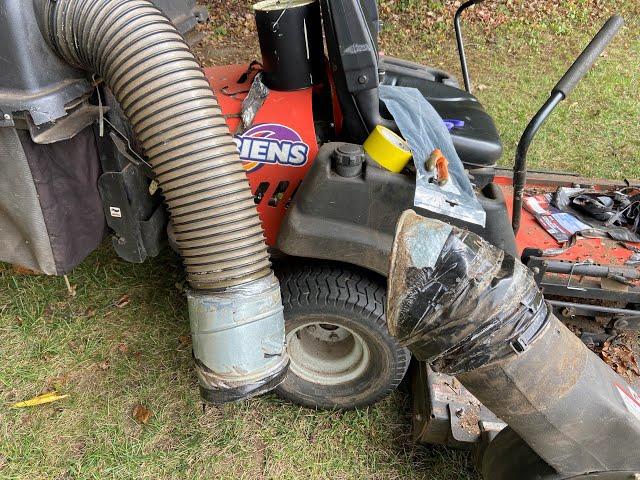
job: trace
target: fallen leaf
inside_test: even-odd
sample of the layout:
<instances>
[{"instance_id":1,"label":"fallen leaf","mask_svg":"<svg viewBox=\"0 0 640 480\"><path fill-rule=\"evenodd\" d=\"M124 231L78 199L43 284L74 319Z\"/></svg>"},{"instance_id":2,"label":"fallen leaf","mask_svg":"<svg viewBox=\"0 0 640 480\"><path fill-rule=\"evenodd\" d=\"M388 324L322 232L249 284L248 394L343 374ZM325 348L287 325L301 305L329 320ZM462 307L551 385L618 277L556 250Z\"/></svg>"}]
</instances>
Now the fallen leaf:
<instances>
[{"instance_id":1,"label":"fallen leaf","mask_svg":"<svg viewBox=\"0 0 640 480\"><path fill-rule=\"evenodd\" d=\"M128 353L128 346L124 343L119 343L117 346L117 350L121 353L125 354Z\"/></svg>"},{"instance_id":2,"label":"fallen leaf","mask_svg":"<svg viewBox=\"0 0 640 480\"><path fill-rule=\"evenodd\" d=\"M114 302L114 306L117 308L121 309L126 307L130 302L130 296L127 294L123 294L119 299Z\"/></svg>"},{"instance_id":3,"label":"fallen leaf","mask_svg":"<svg viewBox=\"0 0 640 480\"><path fill-rule=\"evenodd\" d=\"M36 271L19 265L12 265L14 274L19 275L39 275L39 272Z\"/></svg>"},{"instance_id":4,"label":"fallen leaf","mask_svg":"<svg viewBox=\"0 0 640 480\"><path fill-rule=\"evenodd\" d=\"M58 401L68 397L68 395L59 395L56 391L52 391L35 397L31 399L13 404L11 407L12 409L33 407Z\"/></svg>"},{"instance_id":5,"label":"fallen leaf","mask_svg":"<svg viewBox=\"0 0 640 480\"><path fill-rule=\"evenodd\" d=\"M152 412L142 405L143 404L137 403L134 407L132 414L133 418L140 424L146 425L151 418Z\"/></svg>"},{"instance_id":6,"label":"fallen leaf","mask_svg":"<svg viewBox=\"0 0 640 480\"><path fill-rule=\"evenodd\" d=\"M601 349L596 351L605 362L618 374L629 379L640 376L640 367L631 347L626 343L627 339L622 335L617 337L612 341L605 341Z\"/></svg>"}]
</instances>

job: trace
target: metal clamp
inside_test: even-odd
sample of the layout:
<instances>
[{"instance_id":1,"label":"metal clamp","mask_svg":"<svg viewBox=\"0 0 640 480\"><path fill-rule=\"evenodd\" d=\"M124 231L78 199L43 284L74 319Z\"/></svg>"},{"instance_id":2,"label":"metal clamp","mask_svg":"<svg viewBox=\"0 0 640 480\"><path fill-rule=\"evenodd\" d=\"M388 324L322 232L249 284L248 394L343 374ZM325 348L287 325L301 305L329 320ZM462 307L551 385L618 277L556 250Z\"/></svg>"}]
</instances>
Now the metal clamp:
<instances>
[{"instance_id":1,"label":"metal clamp","mask_svg":"<svg viewBox=\"0 0 640 480\"><path fill-rule=\"evenodd\" d=\"M547 323L549 317L548 310L546 306L542 308L547 312L545 315L541 315L540 310L536 313L537 317L535 321L531 323L523 333L513 341L512 341L510 345L513 351L518 355L524 353L537 337L538 335L543 329Z\"/></svg>"},{"instance_id":2,"label":"metal clamp","mask_svg":"<svg viewBox=\"0 0 640 480\"><path fill-rule=\"evenodd\" d=\"M594 263L591 261L585 261L581 262L578 262L573 264L570 271L568 280L566 286L567 290L580 291L586 291L586 289L581 287L575 287L571 286L571 282L574 276L574 272L576 268L576 267L581 266L591 265Z\"/></svg>"},{"instance_id":3,"label":"metal clamp","mask_svg":"<svg viewBox=\"0 0 640 480\"><path fill-rule=\"evenodd\" d=\"M139 155L135 151L132 147L127 136L120 132L106 117L102 120L108 124L111 130L109 136L119 153L132 164L141 170L145 176L151 179L155 179L156 175L154 174L152 166Z\"/></svg>"}]
</instances>

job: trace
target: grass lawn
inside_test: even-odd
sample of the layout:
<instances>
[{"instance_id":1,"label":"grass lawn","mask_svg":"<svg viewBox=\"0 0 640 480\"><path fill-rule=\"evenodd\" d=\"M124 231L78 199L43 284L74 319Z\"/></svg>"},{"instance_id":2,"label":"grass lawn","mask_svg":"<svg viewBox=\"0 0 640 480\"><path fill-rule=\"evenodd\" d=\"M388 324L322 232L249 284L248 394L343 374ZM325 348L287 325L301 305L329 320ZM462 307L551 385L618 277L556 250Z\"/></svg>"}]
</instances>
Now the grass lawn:
<instances>
[{"instance_id":1,"label":"grass lawn","mask_svg":"<svg viewBox=\"0 0 640 480\"><path fill-rule=\"evenodd\" d=\"M219 408L201 406L192 365L181 269L178 259L168 252L142 265L130 265L118 260L107 242L68 277L77 294L70 298L63 279L25 275L0 263L0 479L170 478L329 479L477 479L468 454L414 445L411 440L408 397L398 392L375 407L353 412L318 412L290 405L271 395ZM504 165L510 165L520 132L566 68L617 5L629 20L623 33L571 97L559 109L531 148L532 167L577 171L589 176L640 177L640 100L640 8L633 2L606 2L575 0L564 2L529 2L534 6L547 3L555 7L527 10L512 6L494 6L500 14L487 23L473 20L467 30L468 53L477 95L496 119L506 146ZM383 46L385 52L459 72L449 20L450 7L435 1L384 0L381 7L386 18ZM14 411L7 406L52 388L70 396L56 404ZM216 22L215 14L210 36L222 45L231 43L231 33ZM138 423L131 415L139 403L152 413L146 426ZM253 56L244 48L234 57Z\"/></svg>"}]
</instances>

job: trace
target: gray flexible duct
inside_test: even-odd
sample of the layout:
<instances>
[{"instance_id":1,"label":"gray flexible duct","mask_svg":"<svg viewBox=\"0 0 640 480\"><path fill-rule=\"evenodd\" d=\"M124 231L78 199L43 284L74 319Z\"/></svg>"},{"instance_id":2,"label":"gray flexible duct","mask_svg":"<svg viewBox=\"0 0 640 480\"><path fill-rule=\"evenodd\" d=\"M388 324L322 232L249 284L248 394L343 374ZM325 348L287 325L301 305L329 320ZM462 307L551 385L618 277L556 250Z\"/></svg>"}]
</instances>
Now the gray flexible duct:
<instances>
[{"instance_id":1,"label":"gray flexible duct","mask_svg":"<svg viewBox=\"0 0 640 480\"><path fill-rule=\"evenodd\" d=\"M170 213L176 242L185 263L189 285L198 294L190 296L190 312L200 311L198 320L191 319L194 332L194 351L197 363L209 377L213 374L217 380L204 382L206 387L224 390L238 388L246 393L246 387L236 383L248 367L246 358L236 361L228 355L228 363L211 365L200 360L197 345L206 349L195 337L201 334L212 336L216 322L204 322L202 316L216 317L216 294L203 294L203 291L224 291L226 303L238 288L239 322L268 320L270 332L269 348L258 345L252 368L261 369L260 363L270 364L265 375L272 377L286 365L284 349L284 330L279 295L272 295L277 282L273 276L261 225L251 191L236 148L216 99L200 66L180 34L156 6L145 0L38 0L45 3L43 24L47 37L57 52L72 65L88 70L100 76L119 102L155 174ZM246 294L244 287L255 282L262 285L249 288L255 294L270 291L266 314L259 305L244 312L241 303ZM234 339L225 336L224 348L235 350ZM192 307L194 302L206 302L205 310ZM253 383L261 383L261 375L250 375ZM241 317L245 314L254 315L255 319Z\"/></svg>"},{"instance_id":2,"label":"gray flexible duct","mask_svg":"<svg viewBox=\"0 0 640 480\"><path fill-rule=\"evenodd\" d=\"M243 284L270 274L269 259L254 201L234 143L216 99L202 70L182 37L168 19L151 2L144 0L60 0L49 4L49 37L60 55L72 65L86 69L99 75L117 98L156 175L170 211L177 243L187 269L189 284L196 289L216 289Z\"/></svg>"}]
</instances>

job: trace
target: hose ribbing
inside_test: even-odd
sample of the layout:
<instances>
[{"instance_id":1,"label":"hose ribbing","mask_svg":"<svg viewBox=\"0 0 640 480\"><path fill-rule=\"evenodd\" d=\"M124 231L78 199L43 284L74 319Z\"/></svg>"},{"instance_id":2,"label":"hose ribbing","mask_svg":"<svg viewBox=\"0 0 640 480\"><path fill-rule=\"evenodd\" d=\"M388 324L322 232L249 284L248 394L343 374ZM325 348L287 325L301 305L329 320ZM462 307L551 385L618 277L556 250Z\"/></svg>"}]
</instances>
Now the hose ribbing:
<instances>
[{"instance_id":1,"label":"hose ribbing","mask_svg":"<svg viewBox=\"0 0 640 480\"><path fill-rule=\"evenodd\" d=\"M147 0L58 0L47 3L45 28L52 44L66 61L100 76L119 102L156 176L171 216L177 245L183 258L189 283L193 289L216 289L236 286L270 275L271 269L262 229L248 181L223 115L203 71L180 34L158 8Z\"/></svg>"}]
</instances>

